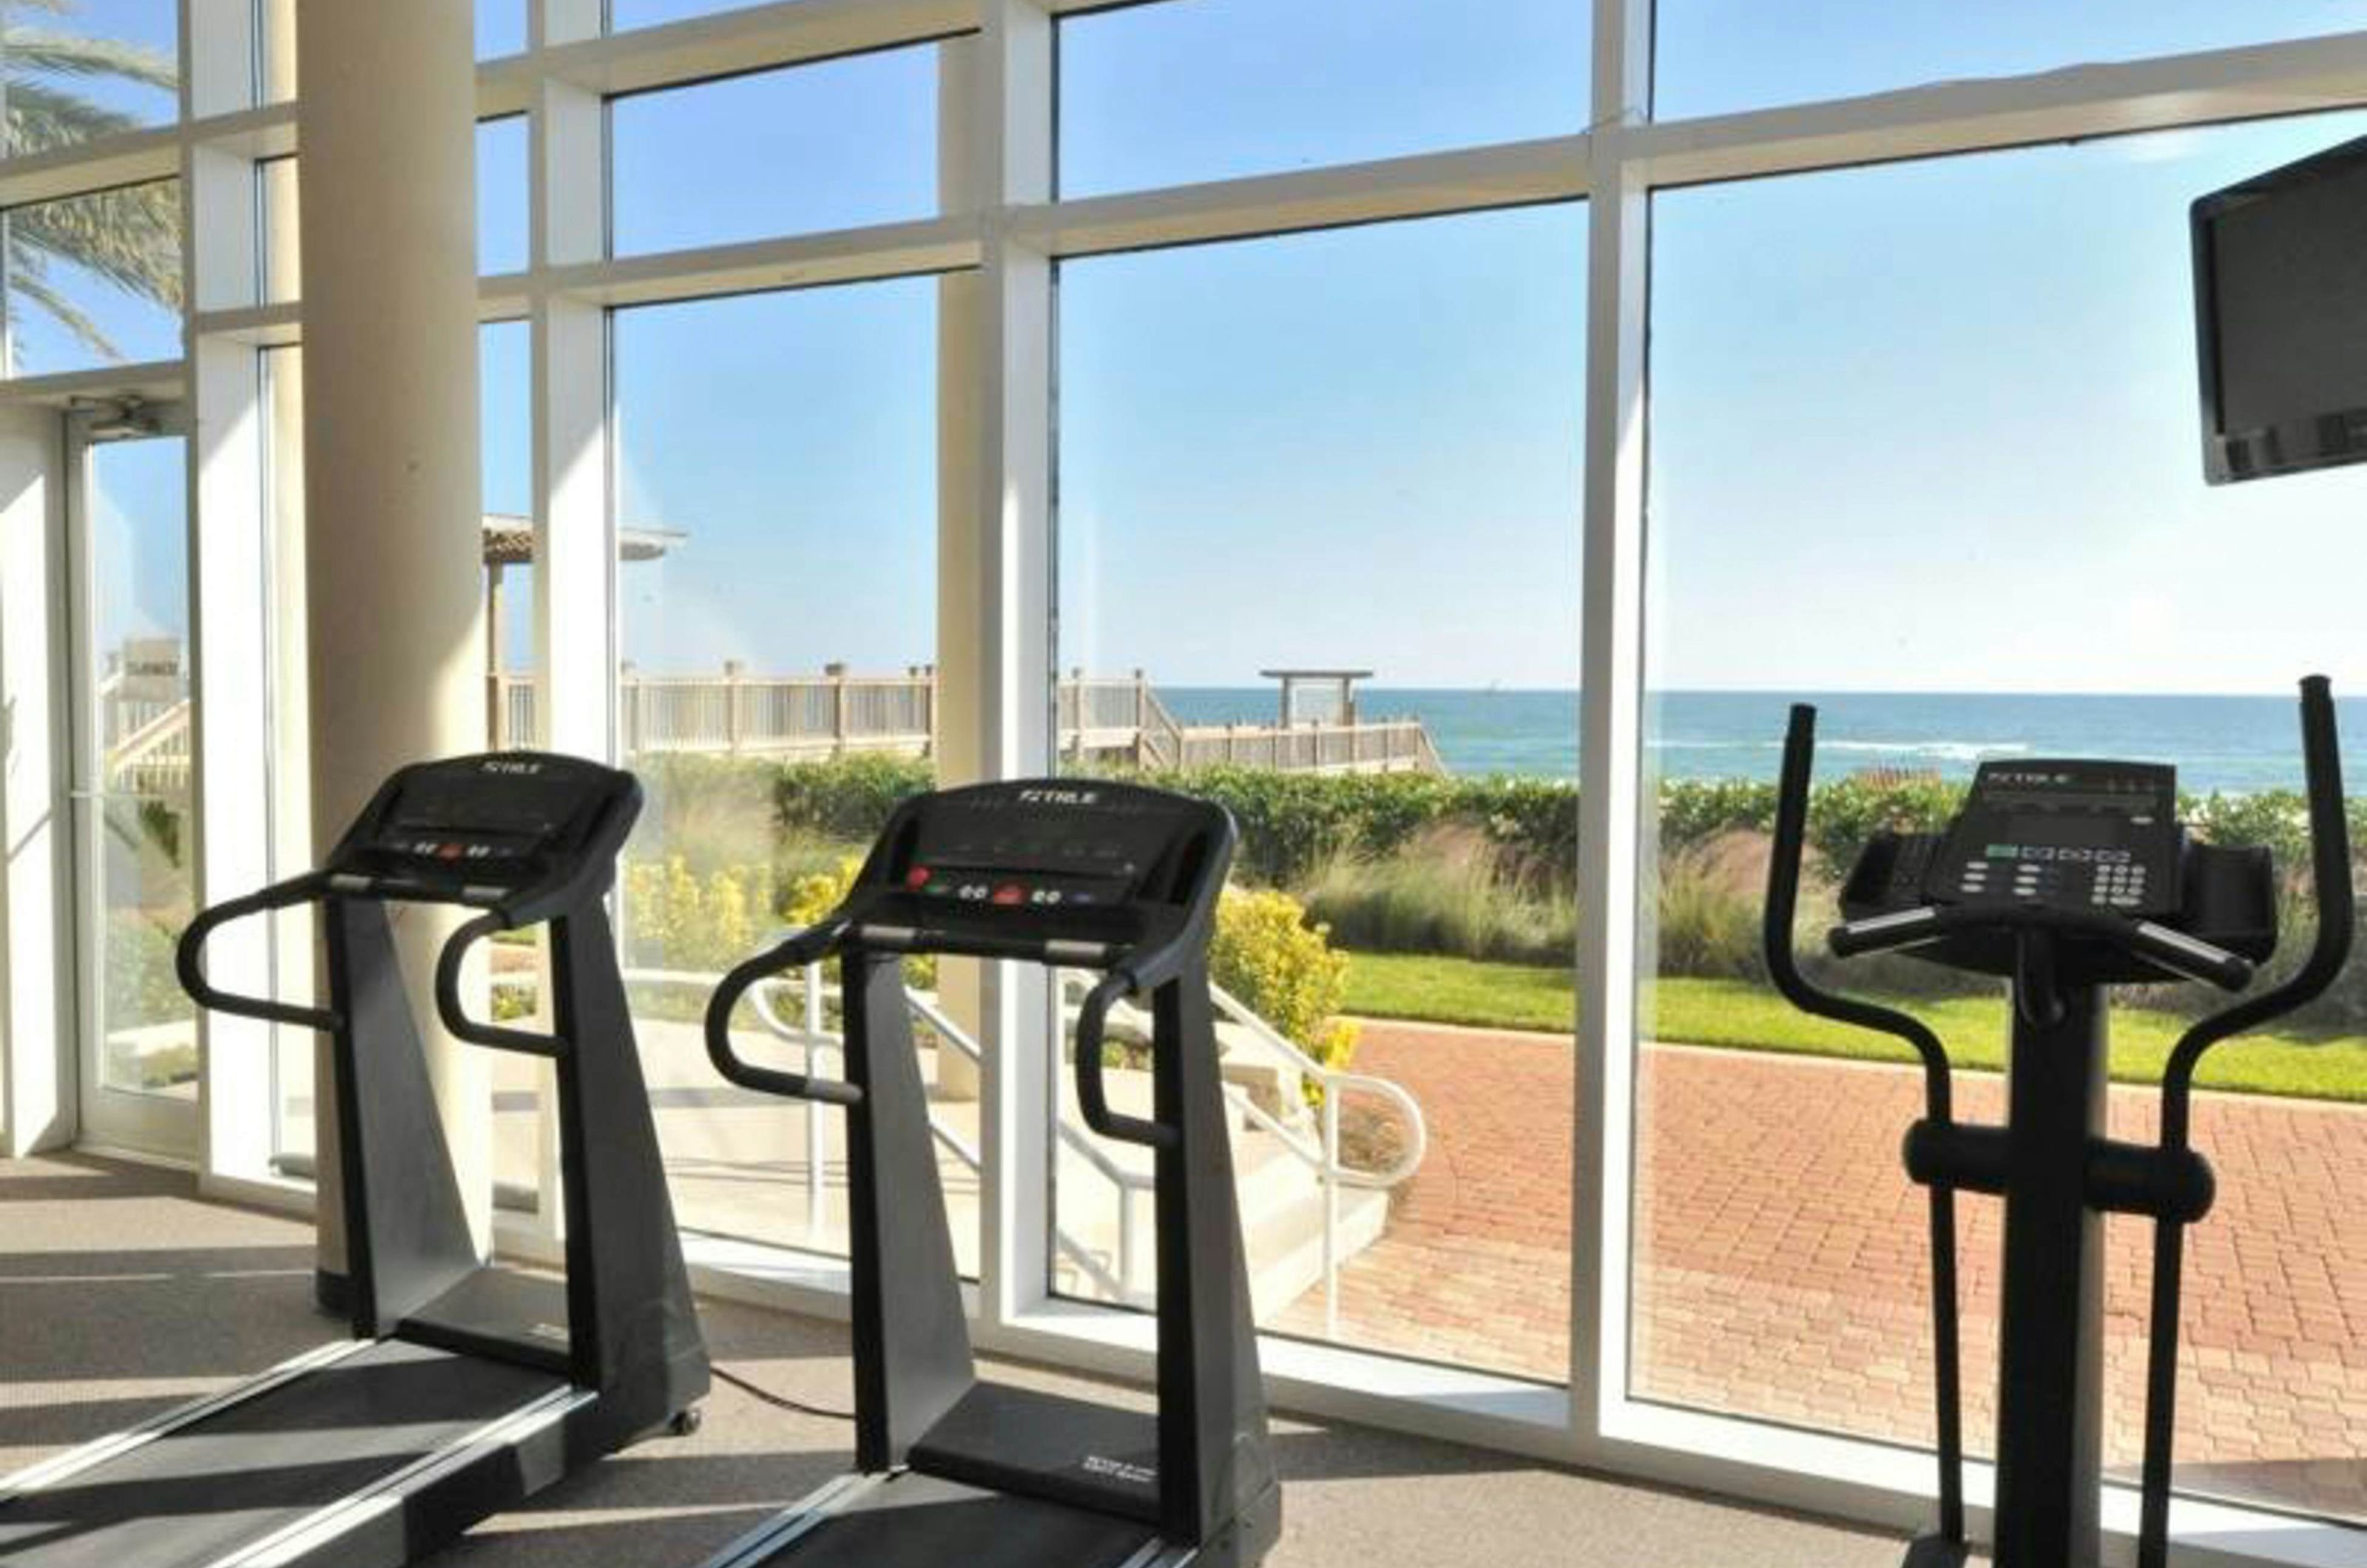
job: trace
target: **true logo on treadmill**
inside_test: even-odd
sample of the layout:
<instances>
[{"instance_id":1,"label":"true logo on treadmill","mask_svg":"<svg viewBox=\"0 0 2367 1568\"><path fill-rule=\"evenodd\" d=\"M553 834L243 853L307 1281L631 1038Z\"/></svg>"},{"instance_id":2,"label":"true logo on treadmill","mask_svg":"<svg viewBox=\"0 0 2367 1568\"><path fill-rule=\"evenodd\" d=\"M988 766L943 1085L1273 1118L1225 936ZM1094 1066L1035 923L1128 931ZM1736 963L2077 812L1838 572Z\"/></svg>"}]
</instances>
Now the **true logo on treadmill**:
<instances>
[{"instance_id":1,"label":"true logo on treadmill","mask_svg":"<svg viewBox=\"0 0 2367 1568\"><path fill-rule=\"evenodd\" d=\"M542 763L535 761L504 758L485 759L481 771L495 773L517 775L530 775L542 772Z\"/></svg>"},{"instance_id":2,"label":"true logo on treadmill","mask_svg":"<svg viewBox=\"0 0 2367 1568\"><path fill-rule=\"evenodd\" d=\"M1064 806L1088 806L1097 803L1099 792L1092 790L1036 787L1019 790L1017 797L1023 803Z\"/></svg>"}]
</instances>

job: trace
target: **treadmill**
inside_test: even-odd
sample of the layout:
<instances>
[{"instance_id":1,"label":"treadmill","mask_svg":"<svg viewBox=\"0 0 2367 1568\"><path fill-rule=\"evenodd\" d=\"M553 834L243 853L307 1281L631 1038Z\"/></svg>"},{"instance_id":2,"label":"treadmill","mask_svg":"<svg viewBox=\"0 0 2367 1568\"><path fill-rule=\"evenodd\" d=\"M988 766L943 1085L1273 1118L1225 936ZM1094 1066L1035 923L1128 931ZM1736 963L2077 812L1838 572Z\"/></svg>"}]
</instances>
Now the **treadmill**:
<instances>
[{"instance_id":1,"label":"treadmill","mask_svg":"<svg viewBox=\"0 0 2367 1568\"><path fill-rule=\"evenodd\" d=\"M292 1359L250 1382L0 1480L0 1559L17 1568L395 1568L595 1459L662 1427L689 1430L709 1382L603 900L641 794L632 775L572 758L511 751L405 767L381 788L320 870L200 912L180 940L178 974L195 1001L221 1012L318 1029L333 1041L353 1337ZM565 1223L564 1280L485 1264L473 1245L391 938L391 903L450 903L481 910L444 945L436 977L437 1009L447 1030L473 1044L546 1056L556 1065ZM329 1006L317 1010L219 992L204 980L200 953L210 932L232 919L316 901L323 907ZM460 1010L459 967L469 947L493 932L549 921L556 1027L549 1034L476 1023Z\"/></svg>"},{"instance_id":2,"label":"treadmill","mask_svg":"<svg viewBox=\"0 0 2367 1568\"><path fill-rule=\"evenodd\" d=\"M838 909L727 976L706 1013L708 1051L723 1076L740 1087L840 1106L846 1111L856 1467L722 1551L708 1568L1241 1568L1260 1562L1280 1531L1280 1495L1271 1459L1212 1018L1206 951L1236 834L1222 808L1161 791L1098 782L1017 781L924 794L897 809ZM911 953L956 954L1103 972L1080 1009L1074 1058L1080 1111L1093 1132L1155 1150L1157 1411L1148 1414L980 1380L972 1359L900 966ZM841 971L846 1076L831 1080L752 1065L735 1053L729 1024L741 998L769 976L835 955ZM1102 1077L1105 1023L1114 1002L1147 995L1153 1022L1151 1115L1113 1111Z\"/></svg>"}]
</instances>

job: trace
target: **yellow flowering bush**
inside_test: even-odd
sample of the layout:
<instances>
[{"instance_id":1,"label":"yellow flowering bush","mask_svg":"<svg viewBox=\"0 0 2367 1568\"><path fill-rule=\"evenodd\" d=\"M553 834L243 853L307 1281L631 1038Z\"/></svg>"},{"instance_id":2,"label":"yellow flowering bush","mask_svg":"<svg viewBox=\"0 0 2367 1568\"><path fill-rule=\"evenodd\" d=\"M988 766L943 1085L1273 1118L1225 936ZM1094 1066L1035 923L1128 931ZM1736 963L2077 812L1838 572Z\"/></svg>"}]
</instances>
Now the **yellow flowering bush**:
<instances>
[{"instance_id":1,"label":"yellow flowering bush","mask_svg":"<svg viewBox=\"0 0 2367 1568\"><path fill-rule=\"evenodd\" d=\"M634 963L678 969L722 970L748 956L776 921L770 912L772 877L764 866L722 866L702 875L692 870L685 857L676 854L659 860L629 861L625 866L624 891Z\"/></svg>"},{"instance_id":2,"label":"yellow flowering bush","mask_svg":"<svg viewBox=\"0 0 2367 1568\"><path fill-rule=\"evenodd\" d=\"M1308 923L1303 905L1285 892L1271 889L1251 891L1228 887L1221 897L1210 953L1212 978L1316 1061L1331 1068L1347 1066L1357 1039L1355 1024L1335 1016L1344 998L1349 953L1330 948L1328 925Z\"/></svg>"}]
</instances>

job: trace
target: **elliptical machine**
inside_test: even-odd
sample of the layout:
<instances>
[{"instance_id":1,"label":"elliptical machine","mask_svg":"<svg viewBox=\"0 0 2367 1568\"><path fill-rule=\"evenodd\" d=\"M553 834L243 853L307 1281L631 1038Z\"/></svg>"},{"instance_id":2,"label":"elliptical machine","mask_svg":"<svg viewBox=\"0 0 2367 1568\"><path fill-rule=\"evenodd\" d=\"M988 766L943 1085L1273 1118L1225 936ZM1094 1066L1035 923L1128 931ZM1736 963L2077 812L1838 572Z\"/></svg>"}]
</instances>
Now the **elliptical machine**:
<instances>
[{"instance_id":1,"label":"elliptical machine","mask_svg":"<svg viewBox=\"0 0 2367 1568\"><path fill-rule=\"evenodd\" d=\"M1764 918L1766 960L1776 988L1804 1011L1898 1037L1921 1059L1927 1107L1903 1142L1908 1174L1929 1190L1940 1476L1938 1528L1911 1544L1907 1568L1954 1568L1966 1558L1954 1196L1959 1190L2002 1197L2005 1210L1993 1539L1996 1568L2082 1568L2100 1560L2102 1368L2101 1215L2150 1216L2155 1232L2138 1553L2139 1568L2162 1568L2167 1553L2183 1232L2211 1209L2215 1179L2189 1134L2192 1074L2210 1046L2298 1009L2326 990L2347 959L2354 923L2350 863L2333 700L2324 676L2300 686L2317 932L2308 958L2289 978L2191 1024L2170 1055L2162 1077L2159 1140L2147 1146L2106 1136L2106 991L2111 986L2191 979L2241 992L2277 945L2275 874L2267 850L2195 843L2176 820L2175 770L2154 764L2024 760L1985 763L1945 834L1874 834L1847 879L1828 945L1840 958L1896 950L1952 968L2008 978L2012 1006L2005 1124L1964 1124L1953 1119L1949 1059L1937 1035L1907 1013L1823 990L1800 973L1791 947L1814 750L1815 708L1795 704L1789 717Z\"/></svg>"}]
</instances>

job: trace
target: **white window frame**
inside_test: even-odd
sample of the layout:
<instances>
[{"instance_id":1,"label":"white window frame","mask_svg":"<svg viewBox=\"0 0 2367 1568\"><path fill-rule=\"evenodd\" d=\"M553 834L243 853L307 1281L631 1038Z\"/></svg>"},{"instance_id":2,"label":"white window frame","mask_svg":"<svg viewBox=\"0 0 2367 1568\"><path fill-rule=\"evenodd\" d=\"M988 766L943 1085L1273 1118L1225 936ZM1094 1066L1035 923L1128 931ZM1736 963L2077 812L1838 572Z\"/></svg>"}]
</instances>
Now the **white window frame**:
<instances>
[{"instance_id":1,"label":"white window frame","mask_svg":"<svg viewBox=\"0 0 2367 1568\"><path fill-rule=\"evenodd\" d=\"M1591 107L1571 105L1571 134L1059 202L1052 195L1055 22L1101 0L780 0L609 36L601 0L530 0L527 51L479 65L479 116L529 115L530 254L526 271L481 281L481 318L531 322L538 661L550 679L538 743L601 757L615 752L615 415L608 384L610 310L627 305L925 274L941 282L939 487L980 626L969 771L1009 777L1050 768L1053 265L1115 251L1581 198L1591 202L1585 299L1581 820L1580 984L1594 998L1578 1037L1571 1360L1565 1389L1278 1338L1265 1348L1277 1398L1291 1406L1904 1529L1923 1517L1931 1465L1919 1451L1633 1402L1626 1397L1637 890L1650 819L1641 785L1649 199L1663 187L2367 106L2367 30L1654 123L1649 109L1650 0L1592 0ZM24 701L0 824L34 849L0 871L0 1140L56 1137L57 1032L71 1026L70 972L43 933L65 929L62 864L39 823L62 795L63 749L37 692L61 646L30 592L54 567L58 442L40 474L43 423L75 397L130 390L191 402L193 525L207 541L199 592L202 899L250 887L272 868L268 846L228 819L232 803L303 783L256 761L252 714L206 713L209 668L222 683L267 659L251 566L269 554L258 350L299 341L301 306L255 290L255 162L295 152L296 110L262 81L258 36L291 0L183 0L184 111L176 123L0 164L0 208L168 175L183 182L190 306L181 360L0 382L0 465L34 471L0 519L0 689ZM615 95L875 49L942 40L941 212L914 220L616 259L607 254L606 101ZM1052 1298L1047 1285L1046 1021L1040 987L1006 976L988 989L983 1276L973 1299L986 1346L1138 1376L1150 1365L1142 1319ZM297 1204L305 1190L272 1176L267 1052L208 1023L201 1176L210 1190ZM2367 1533L2181 1500L2172 1515L2183 1562L2367 1562ZM843 1314L843 1265L693 1237L702 1281L725 1294ZM2108 1495L2107 1529L2126 1546L2132 1498ZM549 1247L549 1232L519 1224L514 1245Z\"/></svg>"}]
</instances>

